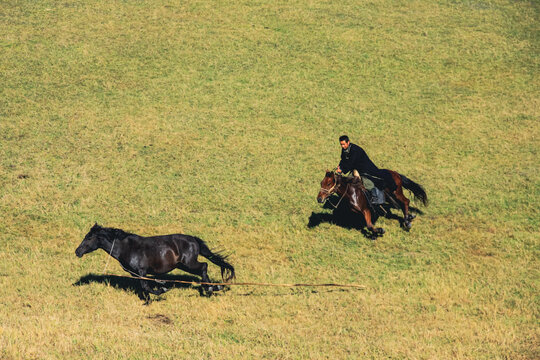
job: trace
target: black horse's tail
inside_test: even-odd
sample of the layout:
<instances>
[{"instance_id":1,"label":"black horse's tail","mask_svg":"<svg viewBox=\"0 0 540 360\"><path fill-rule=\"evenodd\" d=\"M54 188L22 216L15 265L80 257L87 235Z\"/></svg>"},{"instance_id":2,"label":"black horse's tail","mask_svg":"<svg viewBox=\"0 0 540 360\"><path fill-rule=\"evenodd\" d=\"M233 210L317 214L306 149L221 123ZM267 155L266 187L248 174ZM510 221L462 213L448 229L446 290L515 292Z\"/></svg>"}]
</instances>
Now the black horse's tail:
<instances>
[{"instance_id":1,"label":"black horse's tail","mask_svg":"<svg viewBox=\"0 0 540 360\"><path fill-rule=\"evenodd\" d=\"M419 199L426 207L428 204L428 200L427 195L424 189L420 184L416 183L405 176L401 174L400 174L402 182L404 188L410 190L414 195L415 199Z\"/></svg>"},{"instance_id":2,"label":"black horse's tail","mask_svg":"<svg viewBox=\"0 0 540 360\"><path fill-rule=\"evenodd\" d=\"M235 278L235 271L233 266L226 261L228 256L223 255L219 252L212 252L208 247L204 241L200 238L194 237L194 239L198 242L200 250L200 254L216 265L220 266L222 279L225 283Z\"/></svg>"}]
</instances>

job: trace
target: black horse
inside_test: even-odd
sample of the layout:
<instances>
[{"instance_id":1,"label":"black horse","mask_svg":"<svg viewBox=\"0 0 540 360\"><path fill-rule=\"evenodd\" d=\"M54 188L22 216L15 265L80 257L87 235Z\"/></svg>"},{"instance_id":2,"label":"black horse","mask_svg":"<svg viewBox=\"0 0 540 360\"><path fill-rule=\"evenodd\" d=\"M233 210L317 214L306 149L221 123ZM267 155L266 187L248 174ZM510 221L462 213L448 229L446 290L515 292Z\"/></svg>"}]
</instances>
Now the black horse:
<instances>
[{"instance_id":1,"label":"black horse","mask_svg":"<svg viewBox=\"0 0 540 360\"><path fill-rule=\"evenodd\" d=\"M202 277L202 282L211 283L207 273L207 263L196 261L199 254L205 257L213 263L221 267L221 275L224 282L228 282L235 277L234 267L226 261L227 257L219 253L213 253L202 239L189 235L179 234L145 237L125 232L119 229L102 227L96 223L90 230L74 253L79 257L101 248L120 263L125 270L135 276L145 277L147 274L158 275L167 273L177 268ZM155 290L149 285L149 281L141 279L141 286L145 292L159 295L171 289L163 286ZM203 289L210 293L221 288L209 285L203 285Z\"/></svg>"}]
</instances>

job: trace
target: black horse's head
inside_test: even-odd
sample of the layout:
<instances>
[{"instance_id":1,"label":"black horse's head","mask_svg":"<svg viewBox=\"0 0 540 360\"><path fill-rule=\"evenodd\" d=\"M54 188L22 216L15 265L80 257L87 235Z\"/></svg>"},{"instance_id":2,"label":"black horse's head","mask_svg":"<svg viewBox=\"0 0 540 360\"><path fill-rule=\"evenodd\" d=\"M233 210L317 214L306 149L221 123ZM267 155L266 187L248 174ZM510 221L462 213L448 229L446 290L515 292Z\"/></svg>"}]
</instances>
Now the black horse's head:
<instances>
[{"instance_id":1,"label":"black horse's head","mask_svg":"<svg viewBox=\"0 0 540 360\"><path fill-rule=\"evenodd\" d=\"M104 229L96 223L90 230L85 237L81 243L75 251L75 253L78 257L82 257L84 254L92 252L98 249L100 240L100 234Z\"/></svg>"},{"instance_id":2,"label":"black horse's head","mask_svg":"<svg viewBox=\"0 0 540 360\"><path fill-rule=\"evenodd\" d=\"M329 196L334 192L336 185L337 184L334 172L328 171L327 169L325 176L321 182L321 187L317 197L317 201L320 203L324 203Z\"/></svg>"}]
</instances>

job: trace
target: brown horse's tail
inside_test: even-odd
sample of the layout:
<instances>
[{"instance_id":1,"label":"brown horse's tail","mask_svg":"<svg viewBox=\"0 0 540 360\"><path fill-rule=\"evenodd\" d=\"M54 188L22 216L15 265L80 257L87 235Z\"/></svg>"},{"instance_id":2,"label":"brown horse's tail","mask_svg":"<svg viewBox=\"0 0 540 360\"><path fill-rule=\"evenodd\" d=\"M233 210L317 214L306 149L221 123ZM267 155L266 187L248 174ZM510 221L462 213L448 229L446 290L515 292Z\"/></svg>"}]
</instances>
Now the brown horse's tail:
<instances>
[{"instance_id":1,"label":"brown horse's tail","mask_svg":"<svg viewBox=\"0 0 540 360\"><path fill-rule=\"evenodd\" d=\"M427 195L422 185L416 183L405 176L401 174L400 174L402 182L404 188L411 191L416 199L419 199L426 207L428 204L428 200Z\"/></svg>"},{"instance_id":2,"label":"brown horse's tail","mask_svg":"<svg viewBox=\"0 0 540 360\"><path fill-rule=\"evenodd\" d=\"M222 279L225 283L235 278L235 271L233 266L226 261L228 257L219 252L212 252L208 247L204 241L200 238L194 237L194 239L198 242L200 250L200 254L216 265L220 266Z\"/></svg>"}]
</instances>

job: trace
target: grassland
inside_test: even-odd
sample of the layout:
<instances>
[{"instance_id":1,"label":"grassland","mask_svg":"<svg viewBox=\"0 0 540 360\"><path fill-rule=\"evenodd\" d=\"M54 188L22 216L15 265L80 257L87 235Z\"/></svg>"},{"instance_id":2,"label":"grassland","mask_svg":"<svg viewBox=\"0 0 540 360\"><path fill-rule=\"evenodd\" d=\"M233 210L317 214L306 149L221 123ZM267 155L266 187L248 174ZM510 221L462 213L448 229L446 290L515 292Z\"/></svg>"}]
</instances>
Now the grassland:
<instances>
[{"instance_id":1,"label":"grassland","mask_svg":"<svg viewBox=\"0 0 540 360\"><path fill-rule=\"evenodd\" d=\"M416 359L539 358L539 210L540 197L539 152L539 5L538 1L389 1L129 1L6 1L0 5L0 359L88 358L97 359L197 358L336 359L375 358ZM94 222L145 235L181 232L201 236L211 247L227 249L240 281L362 283L367 290L357 291L236 287L224 294L205 299L193 288L176 288L145 307L137 295L137 283L102 276L107 256L102 250L78 260L73 251ZM335 167L339 158L338 136L345 133L364 147L379 166L397 170L425 186L432 203L406 234L393 219L378 220L388 233L376 242L364 238L359 231L326 222L311 228L307 226L311 214L330 214L314 201L325 169ZM110 261L108 270L123 275L119 265ZM218 278L218 268L210 267L213 278Z\"/></svg>"}]
</instances>

